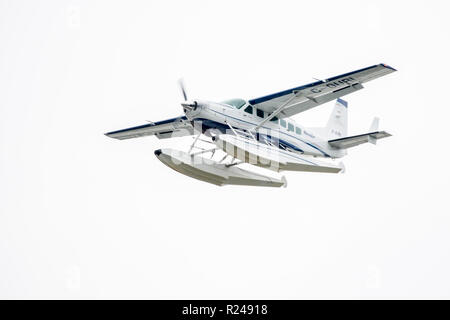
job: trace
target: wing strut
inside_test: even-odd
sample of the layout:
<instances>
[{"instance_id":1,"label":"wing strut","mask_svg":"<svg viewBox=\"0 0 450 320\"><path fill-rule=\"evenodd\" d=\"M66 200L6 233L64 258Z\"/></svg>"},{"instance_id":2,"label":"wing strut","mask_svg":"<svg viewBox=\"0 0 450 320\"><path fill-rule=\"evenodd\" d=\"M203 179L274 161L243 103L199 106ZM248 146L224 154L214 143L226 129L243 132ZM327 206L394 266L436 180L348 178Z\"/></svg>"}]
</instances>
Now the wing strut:
<instances>
[{"instance_id":1,"label":"wing strut","mask_svg":"<svg viewBox=\"0 0 450 320\"><path fill-rule=\"evenodd\" d=\"M262 126L276 116L281 112L282 112L285 107L293 100L300 96L297 96L298 92L299 91L293 91L294 93L294 95L280 105L277 109L264 119L256 126L252 129L256 131Z\"/></svg>"},{"instance_id":2,"label":"wing strut","mask_svg":"<svg viewBox=\"0 0 450 320\"><path fill-rule=\"evenodd\" d=\"M236 136L238 136L238 135L234 128L226 121L225 122Z\"/></svg>"},{"instance_id":3,"label":"wing strut","mask_svg":"<svg viewBox=\"0 0 450 320\"><path fill-rule=\"evenodd\" d=\"M190 147L189 152L188 150L188 154L190 154L199 138L200 138L201 134L201 131L197 136L194 141Z\"/></svg>"},{"instance_id":4,"label":"wing strut","mask_svg":"<svg viewBox=\"0 0 450 320\"><path fill-rule=\"evenodd\" d=\"M246 132L250 135L253 140L257 141L257 140L253 134L250 130L244 130L246 131L241 130L237 130L240 132L244 134L246 134ZM234 135L238 136L238 132L226 121L224 122L227 124L234 134Z\"/></svg>"}]
</instances>

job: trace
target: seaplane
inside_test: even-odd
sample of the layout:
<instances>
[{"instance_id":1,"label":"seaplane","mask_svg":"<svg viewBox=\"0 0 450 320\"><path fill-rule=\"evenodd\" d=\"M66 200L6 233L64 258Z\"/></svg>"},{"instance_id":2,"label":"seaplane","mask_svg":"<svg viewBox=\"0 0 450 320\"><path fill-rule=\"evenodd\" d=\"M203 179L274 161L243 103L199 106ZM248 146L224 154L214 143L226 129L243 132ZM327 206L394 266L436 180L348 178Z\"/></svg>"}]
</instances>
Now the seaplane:
<instances>
[{"instance_id":1,"label":"seaplane","mask_svg":"<svg viewBox=\"0 0 450 320\"><path fill-rule=\"evenodd\" d=\"M376 144L377 140L391 136L387 131L378 131L379 118L374 119L367 133L348 136L348 102L341 97L362 89L364 83L396 71L395 69L385 64L378 64L365 68L250 100L234 99L218 102L199 100L189 100L182 79L179 83L184 100L181 104L184 114L178 117L109 132L104 134L111 138L122 140L154 135L159 139L165 139L192 136L194 142L187 144L186 150L167 148L158 149L153 152L161 162L178 172L193 178L219 186L232 185L278 187L287 187L287 180L281 173L288 171L320 172L325 173L344 173L345 167L342 162L335 162L347 154L347 149L366 143ZM337 100L325 127L317 128L302 127L293 120L293 116L333 100Z\"/></svg>"}]
</instances>

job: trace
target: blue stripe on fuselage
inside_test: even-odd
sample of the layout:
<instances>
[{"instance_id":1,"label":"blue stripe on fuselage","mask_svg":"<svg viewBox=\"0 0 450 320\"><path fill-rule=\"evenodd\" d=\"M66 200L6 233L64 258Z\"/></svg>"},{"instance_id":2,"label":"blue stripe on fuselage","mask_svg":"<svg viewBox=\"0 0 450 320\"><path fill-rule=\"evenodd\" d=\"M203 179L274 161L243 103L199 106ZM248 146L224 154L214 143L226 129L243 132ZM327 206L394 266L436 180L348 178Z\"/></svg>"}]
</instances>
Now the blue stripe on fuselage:
<instances>
[{"instance_id":1,"label":"blue stripe on fuselage","mask_svg":"<svg viewBox=\"0 0 450 320\"><path fill-rule=\"evenodd\" d=\"M277 131L290 137L298 140L306 144L322 153L325 157L332 157L326 153L316 146L311 143L305 141L297 137L291 135L280 130L277 130ZM243 122L256 126L257 124L250 122L237 118L231 116L226 114L215 111L215 112L224 116L227 117ZM270 128L262 126L261 128L264 128L270 130L275 130Z\"/></svg>"},{"instance_id":2,"label":"blue stripe on fuselage","mask_svg":"<svg viewBox=\"0 0 450 320\"><path fill-rule=\"evenodd\" d=\"M197 120L201 120L204 125L206 121L206 124L207 128L216 128L220 130L221 132L225 133L226 131L229 127L228 126L218 122L212 120L200 118L196 119ZM299 138L296 137L281 131L282 130L277 130L277 131L290 137L298 140L317 150L322 153L325 157L332 157L326 153L316 146ZM215 111L217 113L222 115L251 125L256 126L256 124L237 118ZM293 149L298 149L298 151L304 152L304 151L297 147L284 140L280 139L279 140L279 141ZM262 127L262 128L270 130L275 130L267 127Z\"/></svg>"}]
</instances>

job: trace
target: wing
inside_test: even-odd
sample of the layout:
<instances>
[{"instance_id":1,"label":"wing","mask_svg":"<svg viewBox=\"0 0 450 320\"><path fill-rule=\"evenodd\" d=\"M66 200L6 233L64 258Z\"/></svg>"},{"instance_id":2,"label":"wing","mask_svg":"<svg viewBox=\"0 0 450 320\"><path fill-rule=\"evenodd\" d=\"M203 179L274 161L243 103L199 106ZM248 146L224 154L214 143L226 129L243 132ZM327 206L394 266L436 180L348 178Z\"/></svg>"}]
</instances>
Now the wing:
<instances>
[{"instance_id":1,"label":"wing","mask_svg":"<svg viewBox=\"0 0 450 320\"><path fill-rule=\"evenodd\" d=\"M353 136L342 138L331 140L328 141L329 145L335 148L340 149L345 149L359 145L365 143L370 142L375 144L377 139L388 137L392 135L384 131L376 131L370 133Z\"/></svg>"},{"instance_id":2,"label":"wing","mask_svg":"<svg viewBox=\"0 0 450 320\"><path fill-rule=\"evenodd\" d=\"M194 134L194 130L192 125L184 115L180 117L174 118L161 121L119 130L106 133L105 135L109 137L121 140L140 137L151 135L156 135L160 139L175 137L185 136Z\"/></svg>"},{"instance_id":3,"label":"wing","mask_svg":"<svg viewBox=\"0 0 450 320\"><path fill-rule=\"evenodd\" d=\"M289 117L293 115L307 110L361 89L363 88L362 84L369 81L396 71L395 69L384 64L380 64L340 75L324 80L315 82L305 85L251 100L248 100L250 104L269 113L274 112L281 105L286 104L277 116L281 118Z\"/></svg>"}]
</instances>

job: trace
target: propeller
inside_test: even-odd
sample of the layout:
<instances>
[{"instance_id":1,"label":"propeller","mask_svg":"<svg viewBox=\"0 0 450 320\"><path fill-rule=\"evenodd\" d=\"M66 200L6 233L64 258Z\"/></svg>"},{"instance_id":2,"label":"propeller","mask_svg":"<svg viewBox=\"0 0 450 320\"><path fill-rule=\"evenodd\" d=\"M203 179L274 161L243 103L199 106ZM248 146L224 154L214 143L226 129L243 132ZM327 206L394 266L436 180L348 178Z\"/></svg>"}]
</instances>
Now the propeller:
<instances>
[{"instance_id":1,"label":"propeller","mask_svg":"<svg viewBox=\"0 0 450 320\"><path fill-rule=\"evenodd\" d=\"M188 110L195 110L197 107L197 102L195 101L190 101L188 100L184 82L184 81L182 78L178 80L178 84L182 93L184 100L181 104L183 107L184 108Z\"/></svg>"},{"instance_id":2,"label":"propeller","mask_svg":"<svg viewBox=\"0 0 450 320\"><path fill-rule=\"evenodd\" d=\"M184 99L184 101L187 101L187 96L185 88L184 80L181 77L178 81L179 86L182 92Z\"/></svg>"}]
</instances>

